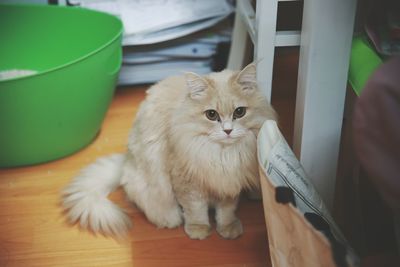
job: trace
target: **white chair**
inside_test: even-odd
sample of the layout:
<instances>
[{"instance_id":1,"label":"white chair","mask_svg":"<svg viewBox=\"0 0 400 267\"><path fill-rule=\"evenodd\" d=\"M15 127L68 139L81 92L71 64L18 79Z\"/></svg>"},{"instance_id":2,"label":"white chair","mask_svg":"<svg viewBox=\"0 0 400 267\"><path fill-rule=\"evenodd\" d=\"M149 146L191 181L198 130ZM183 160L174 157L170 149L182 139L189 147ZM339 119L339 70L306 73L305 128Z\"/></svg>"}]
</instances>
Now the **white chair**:
<instances>
[{"instance_id":1,"label":"white chair","mask_svg":"<svg viewBox=\"0 0 400 267\"><path fill-rule=\"evenodd\" d=\"M271 98L271 91L274 55L275 47L292 46L296 46L300 45L300 31L276 31L277 12L278 8L278 2L287 1L300 1L298 0L257 0L256 6L257 8L255 13L250 0L238 0L237 4L231 48L227 66L229 69L238 70L243 67L247 36L249 36L254 45L254 61L257 62L257 77L259 85L261 89L267 97L270 102Z\"/></svg>"},{"instance_id":2,"label":"white chair","mask_svg":"<svg viewBox=\"0 0 400 267\"><path fill-rule=\"evenodd\" d=\"M356 0L304 0L302 26L301 32L286 31L282 32L276 31L277 9L279 2L297 0L257 0L255 12L249 0L237 0L237 7L231 49L227 68L242 69L247 35L254 44L254 60L258 62L257 79L261 89L270 102L275 47L300 45L300 53L294 131L294 151L306 171L329 208L333 207L333 200L342 123L347 76L356 5Z\"/></svg>"}]
</instances>

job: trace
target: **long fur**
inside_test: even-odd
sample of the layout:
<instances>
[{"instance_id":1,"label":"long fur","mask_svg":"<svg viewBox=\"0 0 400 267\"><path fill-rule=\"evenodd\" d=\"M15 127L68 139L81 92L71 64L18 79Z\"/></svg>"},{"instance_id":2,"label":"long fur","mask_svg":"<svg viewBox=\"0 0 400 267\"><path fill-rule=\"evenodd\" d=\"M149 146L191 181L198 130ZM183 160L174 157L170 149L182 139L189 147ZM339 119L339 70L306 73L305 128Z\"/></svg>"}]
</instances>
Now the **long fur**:
<instances>
[{"instance_id":1,"label":"long fur","mask_svg":"<svg viewBox=\"0 0 400 267\"><path fill-rule=\"evenodd\" d=\"M255 65L251 64L241 72L225 71L204 76L189 73L184 76L171 77L151 87L147 92L147 96L141 105L138 112L128 140L128 152L124 155L117 154L100 159L83 170L64 191L63 202L72 223L79 221L82 227L112 235L123 235L130 226L129 218L123 211L107 199L107 195L119 186L123 186L128 198L135 203L146 215L149 220L159 227L177 227L185 220L185 230L191 238L204 239L209 233L208 213L205 212L210 205L216 207L217 230L224 238L236 238L242 231L241 224L234 214L239 194L244 189L257 188L259 183L256 155L256 137L263 122L267 119L276 119L275 113L257 87L255 79ZM211 109L216 110L221 118L217 121L212 121L206 118L205 111ZM234 119L232 114L237 107L247 107L247 113L242 118ZM227 127L233 131L228 135L223 131Z\"/></svg>"},{"instance_id":2,"label":"long fur","mask_svg":"<svg viewBox=\"0 0 400 267\"><path fill-rule=\"evenodd\" d=\"M64 198L63 203L65 208L69 210L68 214L71 224L79 220L81 227L91 229L95 232L101 231L110 235L118 235L126 231L130 224L129 217L117 206L107 199L107 195L116 189L120 184L122 167L125 160L125 156L121 154L115 154L110 156L98 159L96 162L83 169L80 173L64 191Z\"/></svg>"}]
</instances>

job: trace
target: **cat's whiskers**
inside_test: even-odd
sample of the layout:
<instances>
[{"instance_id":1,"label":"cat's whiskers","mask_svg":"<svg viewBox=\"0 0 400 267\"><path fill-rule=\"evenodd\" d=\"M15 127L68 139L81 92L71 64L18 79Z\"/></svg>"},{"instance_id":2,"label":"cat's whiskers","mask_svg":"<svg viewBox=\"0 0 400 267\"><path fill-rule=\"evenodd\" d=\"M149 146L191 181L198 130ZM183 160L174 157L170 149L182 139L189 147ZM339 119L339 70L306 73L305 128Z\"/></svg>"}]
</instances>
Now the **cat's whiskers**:
<instances>
[{"instance_id":1,"label":"cat's whiskers","mask_svg":"<svg viewBox=\"0 0 400 267\"><path fill-rule=\"evenodd\" d=\"M237 138L235 139L241 138L247 134L247 130L243 129L237 129L236 131L232 131L232 133L230 135L231 138Z\"/></svg>"},{"instance_id":2,"label":"cat's whiskers","mask_svg":"<svg viewBox=\"0 0 400 267\"><path fill-rule=\"evenodd\" d=\"M215 142L226 144L232 144L240 142L240 139L246 135L247 131L246 129L240 128L233 128L231 132L228 135L222 128L220 129L211 131L209 134L210 139Z\"/></svg>"}]
</instances>

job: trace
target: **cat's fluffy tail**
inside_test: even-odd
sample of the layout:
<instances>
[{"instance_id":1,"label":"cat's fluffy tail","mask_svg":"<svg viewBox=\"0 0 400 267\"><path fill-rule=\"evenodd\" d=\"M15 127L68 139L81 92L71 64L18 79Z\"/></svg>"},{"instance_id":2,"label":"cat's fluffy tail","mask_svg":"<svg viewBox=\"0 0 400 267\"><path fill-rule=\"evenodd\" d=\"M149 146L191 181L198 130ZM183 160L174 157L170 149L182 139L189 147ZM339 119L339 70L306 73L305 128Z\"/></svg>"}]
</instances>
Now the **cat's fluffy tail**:
<instances>
[{"instance_id":1,"label":"cat's fluffy tail","mask_svg":"<svg viewBox=\"0 0 400 267\"><path fill-rule=\"evenodd\" d=\"M63 206L66 208L68 217L71 223L79 222L82 228L88 228L94 232L101 232L106 235L111 235L121 237L126 233L130 226L130 220L123 210L113 203L107 198L108 194L115 190L120 184L122 172L122 167L125 160L125 155L121 154L113 154L113 155L101 158L97 160L92 164L83 169L77 177L73 181L63 192Z\"/></svg>"}]
</instances>

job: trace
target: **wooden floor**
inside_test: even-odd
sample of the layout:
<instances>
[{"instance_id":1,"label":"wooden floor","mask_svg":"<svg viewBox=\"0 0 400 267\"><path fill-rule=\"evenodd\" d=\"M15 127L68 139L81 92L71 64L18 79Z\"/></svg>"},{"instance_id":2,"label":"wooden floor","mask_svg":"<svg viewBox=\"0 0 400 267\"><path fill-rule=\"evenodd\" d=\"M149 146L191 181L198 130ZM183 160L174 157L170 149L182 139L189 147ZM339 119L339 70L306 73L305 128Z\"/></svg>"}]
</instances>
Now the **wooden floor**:
<instances>
[{"instance_id":1,"label":"wooden floor","mask_svg":"<svg viewBox=\"0 0 400 267\"><path fill-rule=\"evenodd\" d=\"M0 170L0 266L38 266L42 267L49 266L175 266L270 266L262 203L244 199L240 204L238 215L244 226L244 234L238 240L224 240L214 231L208 239L201 241L190 240L185 234L182 227L175 229L158 229L147 221L143 214L125 200L121 190L112 194L111 199L127 209L134 225L127 240L123 242L118 242L112 239L94 235L66 223L60 203L60 192L80 169L100 156L125 150L127 135L139 103L144 97L146 87L118 89L99 135L92 144L75 154L66 158L37 166ZM293 109L288 107L293 99L283 91L272 98L281 117L281 126L285 135L289 137L292 129ZM287 69L289 65L283 63L276 68ZM274 78L284 81L288 80L285 74L281 77ZM293 64L290 58L287 63ZM282 87L288 85L283 82Z\"/></svg>"}]
</instances>

